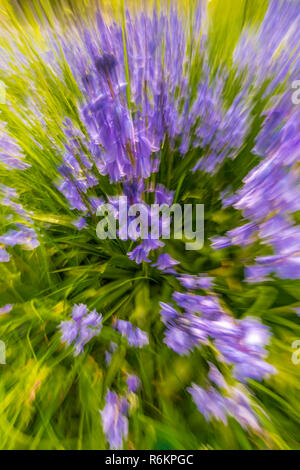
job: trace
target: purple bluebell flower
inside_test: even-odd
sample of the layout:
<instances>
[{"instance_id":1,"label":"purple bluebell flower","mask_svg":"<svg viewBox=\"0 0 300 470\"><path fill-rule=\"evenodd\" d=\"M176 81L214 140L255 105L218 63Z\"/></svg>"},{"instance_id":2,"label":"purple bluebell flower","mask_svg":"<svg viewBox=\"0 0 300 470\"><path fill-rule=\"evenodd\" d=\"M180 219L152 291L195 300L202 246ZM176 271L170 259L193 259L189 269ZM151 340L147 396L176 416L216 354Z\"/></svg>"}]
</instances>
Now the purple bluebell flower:
<instances>
[{"instance_id":1,"label":"purple bluebell flower","mask_svg":"<svg viewBox=\"0 0 300 470\"><path fill-rule=\"evenodd\" d=\"M9 262L10 258L10 254L4 249L6 248L1 248L0 246L0 262Z\"/></svg>"},{"instance_id":2,"label":"purple bluebell flower","mask_svg":"<svg viewBox=\"0 0 300 470\"><path fill-rule=\"evenodd\" d=\"M117 348L117 344L116 344L113 342L111 342L109 348L109 350L105 351L105 362L108 367L111 362L114 351L115 352Z\"/></svg>"},{"instance_id":3,"label":"purple bluebell flower","mask_svg":"<svg viewBox=\"0 0 300 470\"><path fill-rule=\"evenodd\" d=\"M298 210L300 202L299 177L294 167L295 153L292 148L297 138L294 130L299 126L300 115L291 102L290 92L286 92L281 96L273 100L271 108L267 113L265 123L259 135L255 150L264 157L261 161L243 180L244 184L233 197L233 207L243 212L244 220L244 226L229 231L226 236L234 244L246 245L258 239L265 245L269 245L274 253L267 256L258 256L255 260L257 264L252 267L252 260L246 268L246 280L250 282L262 282L268 279L272 274L283 279L299 279L299 227L294 224L292 214ZM291 24L294 19L290 18ZM251 221L246 223L246 219Z\"/></svg>"},{"instance_id":4,"label":"purple bluebell flower","mask_svg":"<svg viewBox=\"0 0 300 470\"><path fill-rule=\"evenodd\" d=\"M72 320L68 320L70 321L65 321L60 324L59 326L61 330L61 336L62 342L65 342L70 345L75 339L77 337L79 330L77 323Z\"/></svg>"},{"instance_id":5,"label":"purple bluebell flower","mask_svg":"<svg viewBox=\"0 0 300 470\"><path fill-rule=\"evenodd\" d=\"M251 402L247 392L237 387L231 387L227 389L227 395L223 395L212 387L206 390L193 383L191 387L186 390L191 394L199 412L205 417L206 421L210 422L213 418L222 421L225 425L229 416L235 418L244 429L252 429L258 431L260 430L258 419L251 405Z\"/></svg>"},{"instance_id":6,"label":"purple bluebell flower","mask_svg":"<svg viewBox=\"0 0 300 470\"><path fill-rule=\"evenodd\" d=\"M151 262L151 261L148 257L147 259L148 252L147 248L146 250L144 244L141 244L136 247L130 252L128 254L129 259L136 262L137 264L141 264L143 262Z\"/></svg>"},{"instance_id":7,"label":"purple bluebell flower","mask_svg":"<svg viewBox=\"0 0 300 470\"><path fill-rule=\"evenodd\" d=\"M115 323L114 328L117 329L122 336L126 337L128 342L130 346L141 348L149 343L149 341L147 333L134 326L129 322L122 320L117 320Z\"/></svg>"},{"instance_id":8,"label":"purple bluebell flower","mask_svg":"<svg viewBox=\"0 0 300 470\"><path fill-rule=\"evenodd\" d=\"M127 376L127 380L126 380L129 392L131 392L136 393L137 391L140 387L140 379L134 374L130 374Z\"/></svg>"},{"instance_id":9,"label":"purple bluebell flower","mask_svg":"<svg viewBox=\"0 0 300 470\"><path fill-rule=\"evenodd\" d=\"M79 229L77 230L82 230L82 229L87 227L87 223L84 217L80 217L76 219L76 220L72 222L75 227Z\"/></svg>"},{"instance_id":10,"label":"purple bluebell flower","mask_svg":"<svg viewBox=\"0 0 300 470\"><path fill-rule=\"evenodd\" d=\"M215 249L222 249L227 247L231 245L231 241L229 237L223 236L216 236L211 239L212 243L212 247Z\"/></svg>"},{"instance_id":11,"label":"purple bluebell flower","mask_svg":"<svg viewBox=\"0 0 300 470\"><path fill-rule=\"evenodd\" d=\"M91 208L93 214L96 214L98 210L104 203L105 202L103 198L101 197L90 197L88 198Z\"/></svg>"},{"instance_id":12,"label":"purple bluebell flower","mask_svg":"<svg viewBox=\"0 0 300 470\"><path fill-rule=\"evenodd\" d=\"M188 311L190 313L201 313L205 317L212 319L218 318L223 312L219 302L218 297L214 296L204 296L188 293L174 292L173 297L174 301L181 307Z\"/></svg>"},{"instance_id":13,"label":"purple bluebell flower","mask_svg":"<svg viewBox=\"0 0 300 470\"><path fill-rule=\"evenodd\" d=\"M250 244L254 241L256 240L252 238L257 230L257 226L253 223L249 223L247 224L246 224L231 230L227 232L227 236L231 239L231 244L233 245L237 245L246 246Z\"/></svg>"},{"instance_id":14,"label":"purple bluebell flower","mask_svg":"<svg viewBox=\"0 0 300 470\"><path fill-rule=\"evenodd\" d=\"M17 193L15 189L7 186L3 184L0 185L0 190L3 196L7 198L18 198Z\"/></svg>"},{"instance_id":15,"label":"purple bluebell flower","mask_svg":"<svg viewBox=\"0 0 300 470\"><path fill-rule=\"evenodd\" d=\"M263 282L269 279L269 275L271 274L272 270L270 267L255 265L253 266L247 266L245 270L245 277L248 283L249 282L258 283Z\"/></svg>"},{"instance_id":16,"label":"purple bluebell flower","mask_svg":"<svg viewBox=\"0 0 300 470\"><path fill-rule=\"evenodd\" d=\"M127 439L128 433L128 420L127 416L128 412L128 403L126 399L120 397L114 392L108 390L106 396L106 400L105 405L103 409L100 413L102 418L102 422L103 430L105 434L106 438L109 443L111 449L123 449L123 441Z\"/></svg>"},{"instance_id":17,"label":"purple bluebell flower","mask_svg":"<svg viewBox=\"0 0 300 470\"><path fill-rule=\"evenodd\" d=\"M96 60L96 68L98 72L105 75L112 71L116 66L117 65L117 61L113 54L105 53L103 55Z\"/></svg>"},{"instance_id":18,"label":"purple bluebell flower","mask_svg":"<svg viewBox=\"0 0 300 470\"><path fill-rule=\"evenodd\" d=\"M225 361L234 365L234 374L235 378L243 382L250 378L257 380L268 377L276 372L275 368L264 360L266 355L265 346L269 343L270 333L268 327L262 324L255 318L248 317L237 322L237 327L236 334L233 329L231 335L226 339L221 331L216 337L215 345L222 355Z\"/></svg>"},{"instance_id":19,"label":"purple bluebell flower","mask_svg":"<svg viewBox=\"0 0 300 470\"><path fill-rule=\"evenodd\" d=\"M170 326L165 333L164 343L175 352L180 355L187 355L200 343L198 336L195 335L193 330L183 323L181 323L179 317L175 326ZM199 330L195 333L203 333L203 337L202 342L205 342L206 339L205 332Z\"/></svg>"},{"instance_id":20,"label":"purple bluebell flower","mask_svg":"<svg viewBox=\"0 0 300 470\"><path fill-rule=\"evenodd\" d=\"M75 185L71 180L67 179L63 180L61 180L57 186L58 188L64 195L68 201L71 209L76 209L85 213L88 210L86 206L83 201L83 199Z\"/></svg>"},{"instance_id":21,"label":"purple bluebell flower","mask_svg":"<svg viewBox=\"0 0 300 470\"><path fill-rule=\"evenodd\" d=\"M181 274L178 278L182 286L183 286L187 289L193 290L202 289L209 289L212 287L213 283L213 279L214 278L203 275L197 275Z\"/></svg>"},{"instance_id":22,"label":"purple bluebell flower","mask_svg":"<svg viewBox=\"0 0 300 470\"><path fill-rule=\"evenodd\" d=\"M225 424L227 424L227 417L226 398L218 392L212 387L206 391L206 390L195 384L192 384L192 387L187 389L192 396L195 403L199 411L205 418L209 422L213 418L220 420Z\"/></svg>"},{"instance_id":23,"label":"purple bluebell flower","mask_svg":"<svg viewBox=\"0 0 300 470\"><path fill-rule=\"evenodd\" d=\"M166 189L163 185L157 185L155 189L155 203L158 204L166 204L170 206L172 204L174 196L174 191L170 191Z\"/></svg>"},{"instance_id":24,"label":"purple bluebell flower","mask_svg":"<svg viewBox=\"0 0 300 470\"><path fill-rule=\"evenodd\" d=\"M0 185L0 201L1 205L7 207L14 213L21 216L22 218L28 222L31 222L31 218L30 216L32 213L26 211L21 204L17 203L11 199L17 199L18 195L15 189L8 187L4 185Z\"/></svg>"},{"instance_id":25,"label":"purple bluebell flower","mask_svg":"<svg viewBox=\"0 0 300 470\"><path fill-rule=\"evenodd\" d=\"M88 313L88 309L86 305L84 304L77 304L79 305L74 305L72 312L72 316L73 320L78 321L79 321Z\"/></svg>"},{"instance_id":26,"label":"purple bluebell flower","mask_svg":"<svg viewBox=\"0 0 300 470\"><path fill-rule=\"evenodd\" d=\"M1 129L0 127L0 162L6 169L11 170L24 170L31 166L24 161L24 156L25 157L16 141L7 133L5 128Z\"/></svg>"},{"instance_id":27,"label":"purple bluebell flower","mask_svg":"<svg viewBox=\"0 0 300 470\"><path fill-rule=\"evenodd\" d=\"M4 206L9 207L10 210L16 214L19 215L25 220L30 223L31 221L31 216L30 218L31 213L30 213L24 209L22 205L17 203L13 201L7 197L6 197L1 200L1 205ZM13 216L13 214L10 215Z\"/></svg>"},{"instance_id":28,"label":"purple bluebell flower","mask_svg":"<svg viewBox=\"0 0 300 470\"><path fill-rule=\"evenodd\" d=\"M175 292L172 297L180 307L186 311L180 314L174 307L161 302L161 313L163 321L167 327L165 335L165 343L178 354L183 355L187 354L196 347L213 340L215 346L221 354L224 362L234 365L234 377L243 382L250 378L260 380L275 373L275 368L264 360L266 356L265 346L269 343L270 333L268 328L260 323L257 319L249 317L241 320L236 320L224 312L216 296L202 296Z\"/></svg>"},{"instance_id":29,"label":"purple bluebell flower","mask_svg":"<svg viewBox=\"0 0 300 470\"><path fill-rule=\"evenodd\" d=\"M197 346L207 343L208 336L207 331L207 325L205 320L190 313L181 314L171 306L162 302L161 303L161 313L163 321L167 327L165 334L164 342L177 353L181 355L186 355Z\"/></svg>"},{"instance_id":30,"label":"purple bluebell flower","mask_svg":"<svg viewBox=\"0 0 300 470\"><path fill-rule=\"evenodd\" d=\"M12 304L9 304L5 305L6 306L0 308L0 315L9 313L12 310L13 306Z\"/></svg>"},{"instance_id":31,"label":"purple bluebell flower","mask_svg":"<svg viewBox=\"0 0 300 470\"><path fill-rule=\"evenodd\" d=\"M262 257L257 257L256 260L259 267L265 268L269 273L273 273L284 279L300 279L300 256L296 253L291 250L291 252L283 254L273 255Z\"/></svg>"},{"instance_id":32,"label":"purple bluebell flower","mask_svg":"<svg viewBox=\"0 0 300 470\"><path fill-rule=\"evenodd\" d=\"M258 421L258 417L253 409L251 405L251 401L249 395L246 390L241 387L236 386L230 388L230 396L227 402L228 412L244 429L252 429L256 431L260 431L261 429Z\"/></svg>"},{"instance_id":33,"label":"purple bluebell flower","mask_svg":"<svg viewBox=\"0 0 300 470\"><path fill-rule=\"evenodd\" d=\"M8 208L11 212L7 218L11 223L14 223L16 230L10 229L4 234L0 236L0 244L13 247L17 245L21 245L23 249L32 250L39 246L39 242L37 234L33 227L31 217L32 213L25 210L22 205L12 200L18 198L18 194L14 189L4 185L0 185L0 204ZM11 256L6 252L4 248L0 248L0 262L8 262ZM21 217L22 223L19 221Z\"/></svg>"},{"instance_id":34,"label":"purple bluebell flower","mask_svg":"<svg viewBox=\"0 0 300 470\"><path fill-rule=\"evenodd\" d=\"M85 304L74 305L72 312L72 320L64 321L59 325L61 332L61 339L69 345L74 344L74 355L78 355L82 353L85 345L95 336L99 334L102 328L102 315L97 313L96 310L90 312Z\"/></svg>"},{"instance_id":35,"label":"purple bluebell flower","mask_svg":"<svg viewBox=\"0 0 300 470\"><path fill-rule=\"evenodd\" d=\"M35 230L29 227L22 224L17 223L16 226L21 230L10 230L5 234L0 237L0 242L4 245L13 247L17 245L22 245L24 249L32 250L38 246L39 246L39 242Z\"/></svg>"},{"instance_id":36,"label":"purple bluebell flower","mask_svg":"<svg viewBox=\"0 0 300 470\"><path fill-rule=\"evenodd\" d=\"M211 382L221 388L227 389L228 387L226 382L223 376L217 367L213 364L209 362L209 364L208 362L210 368L209 370L208 377Z\"/></svg>"},{"instance_id":37,"label":"purple bluebell flower","mask_svg":"<svg viewBox=\"0 0 300 470\"><path fill-rule=\"evenodd\" d=\"M178 315L178 312L175 308L168 304L163 302L160 302L160 306L161 308L160 313L162 317L162 319L165 324L172 323L172 320L176 319Z\"/></svg>"},{"instance_id":38,"label":"purple bluebell flower","mask_svg":"<svg viewBox=\"0 0 300 470\"><path fill-rule=\"evenodd\" d=\"M151 251L163 246L165 244L164 243L158 240L144 239L141 244L136 247L133 251L128 253L129 258L134 261L138 264L142 263L143 261L147 262L151 262L151 260L147 258L150 252Z\"/></svg>"},{"instance_id":39,"label":"purple bluebell flower","mask_svg":"<svg viewBox=\"0 0 300 470\"><path fill-rule=\"evenodd\" d=\"M151 265L155 267L156 267L161 271L165 272L166 273L171 273L171 274L175 273L175 271L172 267L177 265L181 263L173 259L170 255L166 254L161 254L158 258L157 262Z\"/></svg>"},{"instance_id":40,"label":"purple bluebell flower","mask_svg":"<svg viewBox=\"0 0 300 470\"><path fill-rule=\"evenodd\" d=\"M245 27L234 53L234 62L240 71L247 69L247 80L255 87L259 87L263 81L267 81L268 85L265 94L267 96L273 93L278 85L286 80L287 76L295 71L299 65L299 33L298 29L299 21L299 10L295 2L279 2L275 0L271 0L268 4L268 8L263 20L253 35L249 27ZM274 35L274 28L278 17L282 17L282 22L280 30ZM245 49L247 49L247 55L245 55ZM289 47L283 47L288 44Z\"/></svg>"}]
</instances>

